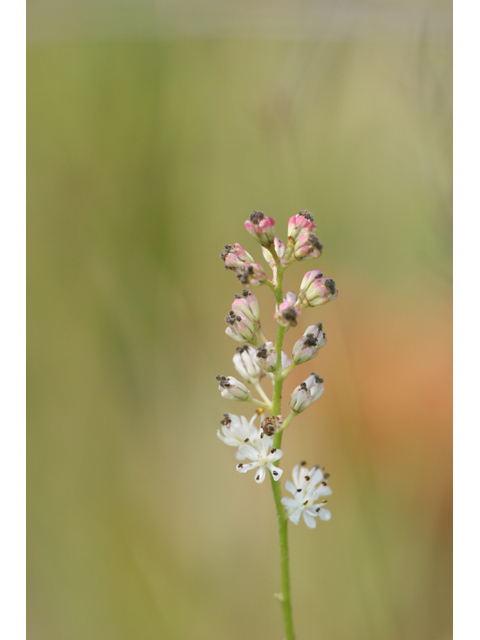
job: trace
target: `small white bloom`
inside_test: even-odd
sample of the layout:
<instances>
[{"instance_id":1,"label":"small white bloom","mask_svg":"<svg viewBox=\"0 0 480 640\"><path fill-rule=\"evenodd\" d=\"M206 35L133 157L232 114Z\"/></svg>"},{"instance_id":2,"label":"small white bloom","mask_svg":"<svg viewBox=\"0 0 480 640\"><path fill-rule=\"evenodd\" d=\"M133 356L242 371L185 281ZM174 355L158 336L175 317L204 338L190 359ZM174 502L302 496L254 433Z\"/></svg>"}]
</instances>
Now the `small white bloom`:
<instances>
[{"instance_id":1,"label":"small white bloom","mask_svg":"<svg viewBox=\"0 0 480 640\"><path fill-rule=\"evenodd\" d=\"M255 481L262 484L266 476L266 470L269 470L274 480L279 480L283 472L283 470L272 464L277 461L283 456L283 452L279 449L271 448L273 443L273 438L265 435L260 440L253 444L249 443L242 445L239 449L238 454L242 455L252 461L250 464L239 463L236 468L238 472L245 473L252 469L259 469L255 474Z\"/></svg>"},{"instance_id":2,"label":"small white bloom","mask_svg":"<svg viewBox=\"0 0 480 640\"><path fill-rule=\"evenodd\" d=\"M224 376L215 376L219 383L219 387L218 388L221 392L222 397L232 400L245 401L251 397L250 393L246 386L235 378L231 376L226 377Z\"/></svg>"},{"instance_id":3,"label":"small white bloom","mask_svg":"<svg viewBox=\"0 0 480 640\"><path fill-rule=\"evenodd\" d=\"M256 412L249 422L244 416L238 416L227 412L221 422L222 426L222 430L217 430L217 435L226 445L233 446L238 448L249 442L254 445L260 440L260 431L255 427L254 423L257 417ZM238 451L234 454L238 460L244 460L246 456Z\"/></svg>"},{"instance_id":4,"label":"small white bloom","mask_svg":"<svg viewBox=\"0 0 480 640\"><path fill-rule=\"evenodd\" d=\"M233 362L238 373L248 382L254 385L259 383L261 377L265 375L261 368L259 366L256 357L256 349L251 346L244 345L237 348L236 353L233 357Z\"/></svg>"},{"instance_id":5,"label":"small white bloom","mask_svg":"<svg viewBox=\"0 0 480 640\"><path fill-rule=\"evenodd\" d=\"M331 517L331 512L323 506L327 500L321 500L319 504L314 503L319 499L331 495L332 491L326 482L330 474L324 474L322 470L316 465L309 470L304 463L295 466L292 472L292 477L293 481L287 480L285 487L294 497L283 497L281 501L286 510L287 516L294 524L298 524L302 513L306 525L310 528L315 528L316 524L315 517L318 516L321 520L328 521Z\"/></svg>"},{"instance_id":6,"label":"small white bloom","mask_svg":"<svg viewBox=\"0 0 480 640\"><path fill-rule=\"evenodd\" d=\"M294 389L291 395L290 401L290 405L293 411L299 413L303 411L322 395L324 391L323 379L313 372L307 379Z\"/></svg>"}]
</instances>

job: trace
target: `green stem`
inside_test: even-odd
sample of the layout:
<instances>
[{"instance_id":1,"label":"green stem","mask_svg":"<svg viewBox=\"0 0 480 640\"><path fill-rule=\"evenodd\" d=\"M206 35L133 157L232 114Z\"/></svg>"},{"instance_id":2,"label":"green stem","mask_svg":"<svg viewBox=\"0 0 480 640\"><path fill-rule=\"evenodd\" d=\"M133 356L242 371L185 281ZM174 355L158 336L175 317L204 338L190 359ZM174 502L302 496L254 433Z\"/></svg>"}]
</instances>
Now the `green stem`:
<instances>
[{"instance_id":1,"label":"green stem","mask_svg":"<svg viewBox=\"0 0 480 640\"><path fill-rule=\"evenodd\" d=\"M278 480L274 482L272 474L270 475L277 516L279 535L282 591L280 599L282 606L287 640L295 640L291 602L288 539L288 519L281 501L282 495ZM281 400L283 381L281 370L281 357L284 334L287 329L279 324L277 334L276 344L277 360L277 370L275 374L272 404L272 415L279 415L281 408ZM282 291L283 269L278 263L277 281L274 292L277 303L281 303L283 298ZM282 431L274 436L273 444L274 448L281 448Z\"/></svg>"}]
</instances>

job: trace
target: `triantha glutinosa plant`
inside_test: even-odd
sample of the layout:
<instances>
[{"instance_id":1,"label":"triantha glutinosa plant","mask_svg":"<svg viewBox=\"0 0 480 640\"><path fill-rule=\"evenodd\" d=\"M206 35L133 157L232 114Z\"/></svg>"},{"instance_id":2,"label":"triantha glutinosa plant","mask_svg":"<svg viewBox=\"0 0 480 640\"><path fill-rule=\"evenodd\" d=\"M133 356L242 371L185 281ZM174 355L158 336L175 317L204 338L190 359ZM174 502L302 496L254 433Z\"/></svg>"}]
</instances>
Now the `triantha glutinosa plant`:
<instances>
[{"instance_id":1,"label":"triantha glutinosa plant","mask_svg":"<svg viewBox=\"0 0 480 640\"><path fill-rule=\"evenodd\" d=\"M331 519L331 513L324 507L331 490L328 484L329 474L317 465L307 468L305 461L293 467L292 480L286 480L285 489L292 495L283 497L279 482L283 472L278 463L284 454L281 448L283 432L297 415L305 410L322 395L324 390L323 379L316 373L312 373L290 393L288 415L281 415L282 390L285 379L293 368L313 359L325 344L326 338L321 321L310 325L294 345L291 358L282 350L285 333L296 324L301 311L322 305L336 298L338 293L334 281L324 276L321 270L308 271L303 277L298 294L291 292L284 293L282 287L284 272L294 262L320 257L323 246L315 235L316 227L313 216L309 211L302 211L290 218L288 225L288 240L286 245L274 235L275 220L255 210L244 224L245 229L261 244L264 257L272 271L272 278L268 277L264 270L240 244L226 245L220 255L227 269L235 272L242 289L241 294L236 294L226 319L226 334L241 344L232 359L238 373L257 393L259 398L254 397L247 385L232 376L217 376L221 395L227 399L252 403L258 407L251 418L225 413L217 436L225 443L236 448L237 472L244 473L253 470L256 483L262 483L269 471L278 520L281 562L282 590L276 596L282 604L287 640L294 639L290 590L287 528L288 520L298 525L301 517L309 528L316 528L316 517L324 521ZM246 287L255 287L265 285L273 292L276 302L275 318L278 324L275 341L269 341L262 331L259 306L256 296ZM261 386L263 378L269 378L273 387L272 396ZM266 411L269 413L257 428L254 421Z\"/></svg>"}]
</instances>

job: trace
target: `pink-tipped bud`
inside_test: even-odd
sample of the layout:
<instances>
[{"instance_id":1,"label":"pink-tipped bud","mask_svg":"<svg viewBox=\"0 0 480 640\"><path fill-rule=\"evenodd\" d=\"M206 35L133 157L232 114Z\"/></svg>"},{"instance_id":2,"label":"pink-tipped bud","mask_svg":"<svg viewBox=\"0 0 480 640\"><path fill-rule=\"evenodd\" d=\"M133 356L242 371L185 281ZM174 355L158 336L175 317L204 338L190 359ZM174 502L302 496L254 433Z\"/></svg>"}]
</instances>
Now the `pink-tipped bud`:
<instances>
[{"instance_id":1,"label":"pink-tipped bud","mask_svg":"<svg viewBox=\"0 0 480 640\"><path fill-rule=\"evenodd\" d=\"M258 384L260 380L265 374L259 366L256 357L256 349L251 346L244 345L237 348L236 353L233 357L233 363L238 373L248 382L252 384Z\"/></svg>"},{"instance_id":2,"label":"pink-tipped bud","mask_svg":"<svg viewBox=\"0 0 480 640\"><path fill-rule=\"evenodd\" d=\"M238 342L250 342L255 336L257 326L251 320L241 313L236 313L232 309L225 318L225 320L228 326L225 332L228 335Z\"/></svg>"},{"instance_id":3,"label":"pink-tipped bud","mask_svg":"<svg viewBox=\"0 0 480 640\"><path fill-rule=\"evenodd\" d=\"M302 308L318 306L326 303L336 298L338 293L335 283L332 279L324 277L322 271L312 271L307 273L302 281L300 295L302 302Z\"/></svg>"},{"instance_id":4,"label":"pink-tipped bud","mask_svg":"<svg viewBox=\"0 0 480 640\"><path fill-rule=\"evenodd\" d=\"M220 257L225 263L225 268L232 270L235 270L242 267L247 263L254 262L252 257L239 243L235 243L232 245L228 244L224 245L224 250L220 253Z\"/></svg>"},{"instance_id":5,"label":"pink-tipped bud","mask_svg":"<svg viewBox=\"0 0 480 640\"><path fill-rule=\"evenodd\" d=\"M303 337L296 342L293 348L292 359L295 364L301 364L315 357L317 354L320 348L324 346L326 342L326 337L323 331L322 323L317 323L319 324L307 327Z\"/></svg>"},{"instance_id":6,"label":"pink-tipped bud","mask_svg":"<svg viewBox=\"0 0 480 640\"><path fill-rule=\"evenodd\" d=\"M300 308L296 307L297 295L292 292L288 292L285 296L283 302L279 306L274 316L278 323L288 329L289 327L297 325L297 319L300 314Z\"/></svg>"},{"instance_id":7,"label":"pink-tipped bud","mask_svg":"<svg viewBox=\"0 0 480 640\"><path fill-rule=\"evenodd\" d=\"M299 413L303 411L322 395L324 391L323 379L313 372L308 378L297 387L296 387L291 395L290 402L290 406L294 412Z\"/></svg>"},{"instance_id":8,"label":"pink-tipped bud","mask_svg":"<svg viewBox=\"0 0 480 640\"><path fill-rule=\"evenodd\" d=\"M285 245L275 236L273 244L275 251L282 264L283 264L282 259L285 253ZM272 268L276 266L274 258L270 250L264 247L262 247L263 256L267 262Z\"/></svg>"},{"instance_id":9,"label":"pink-tipped bud","mask_svg":"<svg viewBox=\"0 0 480 640\"><path fill-rule=\"evenodd\" d=\"M301 211L296 215L291 217L288 224L288 237L295 241L296 241L299 236L305 232L312 233L316 230L317 226L314 222L314 217L310 212L305 210L306 211Z\"/></svg>"},{"instance_id":10,"label":"pink-tipped bud","mask_svg":"<svg viewBox=\"0 0 480 640\"><path fill-rule=\"evenodd\" d=\"M217 381L220 383L218 388L221 392L222 397L232 400L245 401L251 397L249 391L245 385L232 376L227 377L223 376L216 376Z\"/></svg>"},{"instance_id":11,"label":"pink-tipped bud","mask_svg":"<svg viewBox=\"0 0 480 640\"><path fill-rule=\"evenodd\" d=\"M323 248L323 244L319 240L312 232L304 232L296 238L293 254L296 260L300 260L317 258L321 256Z\"/></svg>"},{"instance_id":12,"label":"pink-tipped bud","mask_svg":"<svg viewBox=\"0 0 480 640\"><path fill-rule=\"evenodd\" d=\"M274 240L274 228L275 222L272 218L268 217L261 211L253 211L248 219L244 224L245 229L255 238L259 241L262 246L270 247Z\"/></svg>"},{"instance_id":13,"label":"pink-tipped bud","mask_svg":"<svg viewBox=\"0 0 480 640\"><path fill-rule=\"evenodd\" d=\"M236 275L242 285L255 287L260 285L266 282L267 277L262 268L261 265L254 263L247 263L241 267L237 269Z\"/></svg>"},{"instance_id":14,"label":"pink-tipped bud","mask_svg":"<svg viewBox=\"0 0 480 640\"><path fill-rule=\"evenodd\" d=\"M260 345L257 349L256 354L256 358L257 362L261 368L265 371L270 373L276 371L277 365L277 353L273 344L273 342L268 342Z\"/></svg>"},{"instance_id":15,"label":"pink-tipped bud","mask_svg":"<svg viewBox=\"0 0 480 640\"><path fill-rule=\"evenodd\" d=\"M256 296L250 291L245 289L241 294L243 295L235 294L235 299L232 305L232 310L237 314L242 314L258 327L258 323L260 320L260 310Z\"/></svg>"}]
</instances>

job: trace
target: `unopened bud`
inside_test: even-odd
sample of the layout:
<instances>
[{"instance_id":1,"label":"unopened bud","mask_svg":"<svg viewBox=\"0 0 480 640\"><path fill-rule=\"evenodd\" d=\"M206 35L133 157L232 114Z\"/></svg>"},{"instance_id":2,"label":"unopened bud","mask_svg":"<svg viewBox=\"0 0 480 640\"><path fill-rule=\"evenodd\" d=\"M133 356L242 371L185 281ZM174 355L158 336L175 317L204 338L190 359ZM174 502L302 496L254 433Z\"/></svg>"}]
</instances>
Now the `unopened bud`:
<instances>
[{"instance_id":1,"label":"unopened bud","mask_svg":"<svg viewBox=\"0 0 480 640\"><path fill-rule=\"evenodd\" d=\"M272 436L278 433L284 421L281 416L274 416L270 417L266 417L261 423L261 428L264 434L268 436Z\"/></svg>"},{"instance_id":2,"label":"unopened bud","mask_svg":"<svg viewBox=\"0 0 480 640\"><path fill-rule=\"evenodd\" d=\"M256 358L256 349L251 346L244 345L237 348L236 353L233 357L233 362L238 373L248 382L252 384L258 384L261 377L265 375L261 368L260 368Z\"/></svg>"},{"instance_id":3,"label":"unopened bud","mask_svg":"<svg viewBox=\"0 0 480 640\"><path fill-rule=\"evenodd\" d=\"M319 240L312 232L305 232L298 236L295 242L294 250L293 254L296 260L311 259L316 258L321 256L323 248L323 244Z\"/></svg>"},{"instance_id":4,"label":"unopened bud","mask_svg":"<svg viewBox=\"0 0 480 640\"><path fill-rule=\"evenodd\" d=\"M250 398L250 393L246 386L232 376L224 377L226 376L216 376L217 381L220 383L218 388L221 392L222 397L232 400L245 401Z\"/></svg>"},{"instance_id":5,"label":"unopened bud","mask_svg":"<svg viewBox=\"0 0 480 640\"><path fill-rule=\"evenodd\" d=\"M336 298L338 293L335 283L332 279L324 277L322 272L318 270L314 270L304 275L301 286L300 297L302 301L302 307L311 306L318 306L326 303Z\"/></svg>"},{"instance_id":6,"label":"unopened bud","mask_svg":"<svg viewBox=\"0 0 480 640\"><path fill-rule=\"evenodd\" d=\"M317 323L319 324L307 327L303 337L298 340L293 347L292 359L295 364L301 364L315 357L317 354L320 348L324 346L326 342L326 336L322 329L322 323Z\"/></svg>"},{"instance_id":7,"label":"unopened bud","mask_svg":"<svg viewBox=\"0 0 480 640\"><path fill-rule=\"evenodd\" d=\"M300 309L295 306L297 299L296 293L288 292L285 296L283 302L278 307L274 316L278 323L288 329L289 327L297 325L297 319L300 314Z\"/></svg>"},{"instance_id":8,"label":"unopened bud","mask_svg":"<svg viewBox=\"0 0 480 640\"><path fill-rule=\"evenodd\" d=\"M272 373L277 370L277 363L278 357L273 342L267 342L257 347L256 356L257 362L264 372ZM283 350L281 356L281 371L285 370L292 363Z\"/></svg>"},{"instance_id":9,"label":"unopened bud","mask_svg":"<svg viewBox=\"0 0 480 640\"><path fill-rule=\"evenodd\" d=\"M308 378L297 387L296 387L291 395L290 401L290 405L293 411L299 413L303 411L322 395L324 390L323 379L313 372Z\"/></svg>"},{"instance_id":10,"label":"unopened bud","mask_svg":"<svg viewBox=\"0 0 480 640\"><path fill-rule=\"evenodd\" d=\"M236 313L232 309L225 318L225 320L228 326L225 332L236 341L243 342L250 342L255 337L256 325L242 313Z\"/></svg>"},{"instance_id":11,"label":"unopened bud","mask_svg":"<svg viewBox=\"0 0 480 640\"><path fill-rule=\"evenodd\" d=\"M242 285L247 286L259 286L267 281L267 277L260 264L254 263L247 263L240 267L236 271L236 275Z\"/></svg>"},{"instance_id":12,"label":"unopened bud","mask_svg":"<svg viewBox=\"0 0 480 640\"><path fill-rule=\"evenodd\" d=\"M239 243L235 243L232 245L228 244L224 246L224 250L220 253L220 257L225 263L225 267L228 269L235 270L243 266L244 264L254 262L252 257Z\"/></svg>"},{"instance_id":13,"label":"unopened bud","mask_svg":"<svg viewBox=\"0 0 480 640\"><path fill-rule=\"evenodd\" d=\"M250 216L249 220L245 221L244 226L247 231L260 242L261 246L268 247L274 242L274 228L275 222L272 218L268 217L261 211L253 211Z\"/></svg>"},{"instance_id":14,"label":"unopened bud","mask_svg":"<svg viewBox=\"0 0 480 640\"><path fill-rule=\"evenodd\" d=\"M283 257L285 253L285 246L276 236L274 239L273 246L277 255L281 263ZM263 256L267 262L272 268L276 266L276 263L272 254L270 250L265 247L262 247Z\"/></svg>"},{"instance_id":15,"label":"unopened bud","mask_svg":"<svg viewBox=\"0 0 480 640\"><path fill-rule=\"evenodd\" d=\"M258 302L256 296L251 292L247 290L243 290L242 295L235 294L235 299L232 305L232 309L236 314L239 313L247 317L250 321L256 325L260 319L260 312Z\"/></svg>"},{"instance_id":16,"label":"unopened bud","mask_svg":"<svg viewBox=\"0 0 480 640\"><path fill-rule=\"evenodd\" d=\"M288 237L295 241L296 241L299 236L305 232L312 233L316 230L317 226L314 222L314 218L312 214L305 210L306 211L301 211L296 215L291 217L288 224Z\"/></svg>"}]
</instances>

